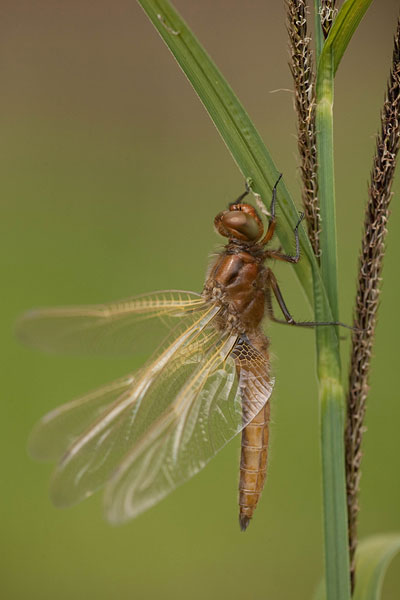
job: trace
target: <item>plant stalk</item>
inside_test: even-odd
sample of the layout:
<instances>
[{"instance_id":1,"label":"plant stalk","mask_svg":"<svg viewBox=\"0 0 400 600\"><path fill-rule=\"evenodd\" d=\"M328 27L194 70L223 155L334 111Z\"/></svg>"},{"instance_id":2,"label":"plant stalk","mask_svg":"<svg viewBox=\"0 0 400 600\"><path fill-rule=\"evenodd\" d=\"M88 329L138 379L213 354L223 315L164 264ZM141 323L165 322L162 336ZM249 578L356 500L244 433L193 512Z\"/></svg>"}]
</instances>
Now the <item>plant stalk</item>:
<instances>
[{"instance_id":1,"label":"plant stalk","mask_svg":"<svg viewBox=\"0 0 400 600\"><path fill-rule=\"evenodd\" d=\"M344 433L345 414L343 389L341 383L341 370L338 337L334 340L318 327L316 332L319 385L321 446L323 492L326 600L350 600L349 562L347 540L347 520ZM321 228L320 241L321 255L320 259L321 273L334 321L338 320L338 303L335 196L333 145L333 88L334 68L333 53L322 47L317 73L316 94L316 121L317 143L318 185L320 204ZM316 320L321 320L325 318L316 304Z\"/></svg>"},{"instance_id":2,"label":"plant stalk","mask_svg":"<svg viewBox=\"0 0 400 600\"><path fill-rule=\"evenodd\" d=\"M334 320L338 321L338 294L337 271L335 190L334 171L333 136L333 65L331 52L327 58L318 70L317 83L317 96L316 119L317 141L318 181L320 204L321 228L320 238L321 250L321 273L328 295Z\"/></svg>"}]
</instances>

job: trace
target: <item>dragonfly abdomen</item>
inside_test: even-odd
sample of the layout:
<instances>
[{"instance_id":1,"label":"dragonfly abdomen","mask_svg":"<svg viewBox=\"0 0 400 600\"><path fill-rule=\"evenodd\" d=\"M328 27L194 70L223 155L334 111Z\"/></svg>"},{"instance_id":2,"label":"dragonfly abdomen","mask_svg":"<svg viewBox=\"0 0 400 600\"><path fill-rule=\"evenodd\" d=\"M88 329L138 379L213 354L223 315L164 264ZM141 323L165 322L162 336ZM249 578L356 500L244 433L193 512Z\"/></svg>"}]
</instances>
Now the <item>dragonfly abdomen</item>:
<instances>
[{"instance_id":1,"label":"dragonfly abdomen","mask_svg":"<svg viewBox=\"0 0 400 600\"><path fill-rule=\"evenodd\" d=\"M265 406L251 422L242 430L240 471L239 492L239 521L242 532L246 529L252 517L262 492L266 477L268 450L269 427L270 415L270 404L268 401Z\"/></svg>"}]
</instances>

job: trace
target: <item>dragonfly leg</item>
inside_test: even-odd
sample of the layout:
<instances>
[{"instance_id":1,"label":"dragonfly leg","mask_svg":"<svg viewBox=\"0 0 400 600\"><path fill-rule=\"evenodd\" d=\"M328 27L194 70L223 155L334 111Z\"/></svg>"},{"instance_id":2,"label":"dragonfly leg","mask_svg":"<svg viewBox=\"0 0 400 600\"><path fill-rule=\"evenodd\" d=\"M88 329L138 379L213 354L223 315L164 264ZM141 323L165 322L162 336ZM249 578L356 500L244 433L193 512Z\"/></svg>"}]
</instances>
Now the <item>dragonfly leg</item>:
<instances>
[{"instance_id":1,"label":"dragonfly leg","mask_svg":"<svg viewBox=\"0 0 400 600\"><path fill-rule=\"evenodd\" d=\"M296 264L300 259L300 246L298 230L299 226L302 221L304 217L304 213L300 213L298 221L294 229L294 233L296 246L296 255L288 255L283 253L279 250L266 251L265 256L266 258L270 258L280 260L285 262L294 263Z\"/></svg>"},{"instance_id":2,"label":"dragonfly leg","mask_svg":"<svg viewBox=\"0 0 400 600\"><path fill-rule=\"evenodd\" d=\"M296 323L289 311L284 300L275 276L269 269L268 274L268 280L266 288L266 306L269 316L273 321L286 324L292 325L296 325ZM271 291L271 289L274 294L280 308L286 320L279 319L275 317L273 310Z\"/></svg>"},{"instance_id":3,"label":"dragonfly leg","mask_svg":"<svg viewBox=\"0 0 400 600\"><path fill-rule=\"evenodd\" d=\"M272 193L272 198L270 208L270 215L269 219L268 228L266 234L259 244L266 245L272 238L274 234L276 225L276 218L275 214L276 200L277 192L276 192L279 182L282 177L282 172L278 178L273 188Z\"/></svg>"},{"instance_id":4,"label":"dragonfly leg","mask_svg":"<svg viewBox=\"0 0 400 600\"><path fill-rule=\"evenodd\" d=\"M229 204L229 206L233 206L233 205L241 203L241 202L250 192L250 188L248 183L246 179L245 184L245 191L234 201Z\"/></svg>"},{"instance_id":5,"label":"dragonfly leg","mask_svg":"<svg viewBox=\"0 0 400 600\"><path fill-rule=\"evenodd\" d=\"M273 307L272 300L271 288L268 281L268 285L266 285L265 290L265 306L268 317L271 321L284 324L288 324L286 320L279 319L275 316Z\"/></svg>"},{"instance_id":6,"label":"dragonfly leg","mask_svg":"<svg viewBox=\"0 0 400 600\"><path fill-rule=\"evenodd\" d=\"M329 322L325 322L303 321L299 322L294 320L287 307L276 279L275 275L269 269L265 289L265 300L266 310L269 317L273 322L294 326L312 328L318 326L341 326L351 330L355 330L355 328L338 321ZM285 318L284 320L275 317L273 309L271 289Z\"/></svg>"}]
</instances>

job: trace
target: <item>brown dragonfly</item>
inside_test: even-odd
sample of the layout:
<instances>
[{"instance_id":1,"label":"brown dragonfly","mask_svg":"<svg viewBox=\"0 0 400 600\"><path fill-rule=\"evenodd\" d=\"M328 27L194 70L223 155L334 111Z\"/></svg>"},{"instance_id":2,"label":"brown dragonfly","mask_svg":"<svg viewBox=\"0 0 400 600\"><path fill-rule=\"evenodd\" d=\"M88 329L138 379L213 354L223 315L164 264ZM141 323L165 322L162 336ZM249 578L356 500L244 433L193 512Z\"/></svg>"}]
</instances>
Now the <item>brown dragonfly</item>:
<instances>
[{"instance_id":1,"label":"brown dragonfly","mask_svg":"<svg viewBox=\"0 0 400 600\"><path fill-rule=\"evenodd\" d=\"M303 214L294 229L296 252L293 256L266 247L274 235L275 225L276 190L280 177L273 189L269 220L265 235L262 222L254 207L243 201L249 189L214 219L217 232L228 238L228 243L210 266L202 294L171 290L139 296L120 302L101 305L31 310L22 317L19 324L20 337L26 342L47 351L143 352L148 338L153 340L155 332L163 341L157 351L140 370L57 408L42 418L32 432L29 445L31 455L38 460L58 461L51 485L51 497L56 506L68 506L80 501L103 486L106 516L113 523L129 520L153 505L203 468L214 455L238 433L242 431L239 494L239 520L242 531L247 528L261 494L266 476L271 395L274 383L270 374L269 343L260 326L265 314L274 321L296 324L286 306L273 273L264 263L269 258L297 264L300 257L298 230ZM285 321L275 318L272 306L272 293L282 311ZM300 325L312 326L317 323L308 322Z\"/></svg>"}]
</instances>

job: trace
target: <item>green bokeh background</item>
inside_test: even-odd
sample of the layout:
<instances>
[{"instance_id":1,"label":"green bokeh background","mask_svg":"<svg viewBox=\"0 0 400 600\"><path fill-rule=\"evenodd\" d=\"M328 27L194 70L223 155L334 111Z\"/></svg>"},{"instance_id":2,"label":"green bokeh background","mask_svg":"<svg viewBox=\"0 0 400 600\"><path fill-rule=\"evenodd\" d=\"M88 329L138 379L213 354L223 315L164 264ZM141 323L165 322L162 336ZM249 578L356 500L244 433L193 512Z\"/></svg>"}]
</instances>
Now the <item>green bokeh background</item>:
<instances>
[{"instance_id":1,"label":"green bokeh background","mask_svg":"<svg viewBox=\"0 0 400 600\"><path fill-rule=\"evenodd\" d=\"M243 179L188 83L137 4L124 0L114 3L103 1L40 2L2 0L0 23L1 217L0 230L1 310L1 529L0 594L3 599L203 599L309 599L323 569L318 416L312 332L268 325L277 384L273 399L271 458L267 486L253 522L245 535L238 532L237 517L238 439L225 448L202 473L136 520L115 529L103 520L99 494L65 512L54 509L46 496L51 468L30 461L25 444L33 424L49 409L139 366L138 359L102 359L47 356L20 346L14 337L14 321L22 311L34 306L103 302L165 287L201 290L209 253L222 244L213 231L213 216L243 190ZM298 205L299 179L283 2L225 0L200 2L179 0L175 3L239 95L262 134ZM341 319L350 323L362 220L375 134L389 67L398 0L381 0L374 2L342 61L336 80L335 123ZM381 307L373 364L364 451L360 527L361 536L400 529L399 435L400 417L398 325L400 238L400 184L396 177ZM291 267L277 264L276 271L291 310L301 320L311 316ZM383 598L393 600L400 596L400 559L395 560L387 576ZM343 343L343 361L347 362L348 338Z\"/></svg>"}]
</instances>

